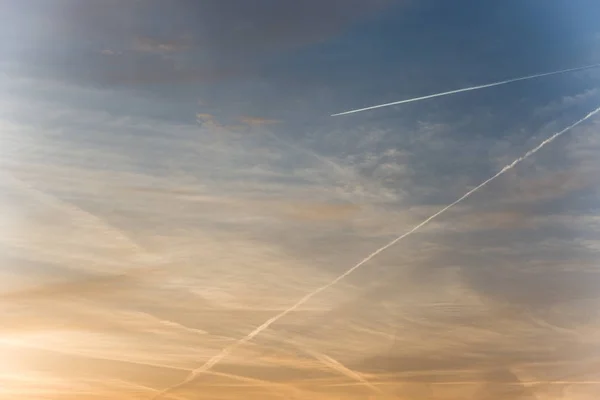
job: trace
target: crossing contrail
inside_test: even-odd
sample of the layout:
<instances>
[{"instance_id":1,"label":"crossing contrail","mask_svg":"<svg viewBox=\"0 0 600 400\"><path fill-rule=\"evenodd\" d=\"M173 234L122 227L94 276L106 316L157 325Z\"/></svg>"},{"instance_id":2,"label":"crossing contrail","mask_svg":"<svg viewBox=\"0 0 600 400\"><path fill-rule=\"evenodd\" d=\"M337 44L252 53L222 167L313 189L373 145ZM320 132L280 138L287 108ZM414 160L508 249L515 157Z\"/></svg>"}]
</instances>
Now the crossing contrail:
<instances>
[{"instance_id":1,"label":"crossing contrail","mask_svg":"<svg viewBox=\"0 0 600 400\"><path fill-rule=\"evenodd\" d=\"M522 161L531 156L560 136L592 117L600 111L600 106L582 118L560 131L547 138L538 145L507 165L494 175L489 178L467 192L455 201L444 207L405 233L397 237L385 245L374 251L352 267L328 283L307 294L291 306L268 320L256 328L244 337L226 347L201 366L193 370L185 379L155 395L152 399L158 399L166 394L191 382L199 375L208 371L226 357L233 351L240 346L250 341L273 324L317 295L333 286L351 274L367 262L405 238L409 236L448 210L464 200L497 178L513 168Z\"/></svg>"},{"instance_id":2,"label":"crossing contrail","mask_svg":"<svg viewBox=\"0 0 600 400\"><path fill-rule=\"evenodd\" d=\"M330 116L338 116L350 114L380 108L396 105L410 103L459 93L493 87L520 81L527 80L571 72L578 71L600 67L600 63L591 65L573 68L550 72L526 76L480 85L459 89L439 93L418 97L393 102L367 107L334 114Z\"/></svg>"}]
</instances>

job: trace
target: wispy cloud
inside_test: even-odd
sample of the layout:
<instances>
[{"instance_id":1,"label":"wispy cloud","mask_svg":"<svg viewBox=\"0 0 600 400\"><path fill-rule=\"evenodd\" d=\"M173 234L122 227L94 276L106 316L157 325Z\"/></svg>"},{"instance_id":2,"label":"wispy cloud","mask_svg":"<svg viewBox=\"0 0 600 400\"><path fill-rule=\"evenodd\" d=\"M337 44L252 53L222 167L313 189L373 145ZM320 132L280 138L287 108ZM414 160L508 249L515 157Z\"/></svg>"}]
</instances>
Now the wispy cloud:
<instances>
[{"instance_id":1,"label":"wispy cloud","mask_svg":"<svg viewBox=\"0 0 600 400\"><path fill-rule=\"evenodd\" d=\"M61 0L51 8L37 1L27 6L13 5L4 8L6 17L18 22L14 29L6 32L19 59L25 66L30 57L38 57L30 52L32 47L43 51L45 56L37 59L38 71L43 71L44 76L60 76L64 79L80 83L93 81L112 85L193 82L214 82L233 76L246 75L262 62L263 58L275 51L293 48L321 41L340 33L353 23L382 9L389 0L379 0L366 3L358 0L319 2L312 0L299 3L261 0L250 6L245 4L231 5L213 1L197 3L176 2L165 5L159 1L110 1L102 6L66 0ZM100 51L108 48L120 57L95 57L89 53L90 47L100 47ZM65 51L82 61L75 63L62 63L61 56ZM83 39L91 45L83 48L77 44ZM141 23L141 15L151 24ZM177 61L170 56L178 56Z\"/></svg>"},{"instance_id":2,"label":"wispy cloud","mask_svg":"<svg viewBox=\"0 0 600 400\"><path fill-rule=\"evenodd\" d=\"M174 39L165 41L148 37L139 37L134 40L133 49L136 51L143 53L148 53L165 54L181 52L189 49L189 38Z\"/></svg>"},{"instance_id":3,"label":"wispy cloud","mask_svg":"<svg viewBox=\"0 0 600 400\"><path fill-rule=\"evenodd\" d=\"M288 205L285 212L293 218L304 220L325 221L329 220L348 219L360 211L360 207L354 204L317 204L292 204L294 203Z\"/></svg>"},{"instance_id":4,"label":"wispy cloud","mask_svg":"<svg viewBox=\"0 0 600 400\"><path fill-rule=\"evenodd\" d=\"M9 79L0 79L0 234L0 399L150 398L306 295L329 282L374 249L415 226L595 106L594 75L588 72L416 104L359 118L327 118L322 111L377 97L409 98L439 87L456 87L557 63L559 58L588 59L572 50L585 48L585 38L558 21L530 25L519 7L473 3L466 13L453 5L382 8L394 2L285 2L270 0L232 6L222 2L107 1L101 4L62 0L51 4L36 0L27 5L10 5L2 30L8 42L0 57L0 68ZM233 352L217 368L174 393L172 398L273 399L289 396L300 399L367 398L379 390L389 397L455 398L517 396L596 398L600 325L597 288L600 225L597 216L599 148L596 119L557 140L442 215L344 280L315 296ZM573 6L582 30L591 9L581 13ZM383 10L375 26L367 19Z\"/></svg>"},{"instance_id":5,"label":"wispy cloud","mask_svg":"<svg viewBox=\"0 0 600 400\"><path fill-rule=\"evenodd\" d=\"M281 122L282 121L271 119L269 119L257 117L243 117L240 119L242 123L252 126L261 126L277 124Z\"/></svg>"}]
</instances>

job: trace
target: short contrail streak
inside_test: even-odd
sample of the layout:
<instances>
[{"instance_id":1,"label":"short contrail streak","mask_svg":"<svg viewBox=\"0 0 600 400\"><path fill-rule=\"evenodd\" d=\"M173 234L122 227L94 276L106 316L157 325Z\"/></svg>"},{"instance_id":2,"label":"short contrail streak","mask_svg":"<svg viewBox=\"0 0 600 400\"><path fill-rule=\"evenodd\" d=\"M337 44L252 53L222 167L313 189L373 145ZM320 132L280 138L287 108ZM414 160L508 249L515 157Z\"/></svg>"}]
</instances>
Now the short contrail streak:
<instances>
[{"instance_id":1,"label":"short contrail streak","mask_svg":"<svg viewBox=\"0 0 600 400\"><path fill-rule=\"evenodd\" d=\"M560 136L592 117L600 111L600 106L584 117L569 126L547 138L537 146L507 165L494 175L481 183L450 204L441 209L405 233L399 236L370 254L345 272L326 284L307 294L290 307L271 318L239 340L224 348L221 352L214 356L201 366L195 369L182 381L164 390L152 398L157 399L170 392L191 382L199 375L210 370L214 366L226 357L234 350L238 347L248 342L279 320L305 303L315 296L333 286L351 274L363 265L378 255L426 225L431 221L470 196L497 178L513 168L519 163L537 152Z\"/></svg>"},{"instance_id":2,"label":"short contrail streak","mask_svg":"<svg viewBox=\"0 0 600 400\"><path fill-rule=\"evenodd\" d=\"M374 109L420 101L459 93L487 88L511 83L520 81L533 79L548 76L589 69L600 67L600 63L591 65L567 69L563 70L544 73L515 78L497 82L475 86L444 92L418 97L367 107L348 111L334 114L330 116L340 116Z\"/></svg>"}]
</instances>

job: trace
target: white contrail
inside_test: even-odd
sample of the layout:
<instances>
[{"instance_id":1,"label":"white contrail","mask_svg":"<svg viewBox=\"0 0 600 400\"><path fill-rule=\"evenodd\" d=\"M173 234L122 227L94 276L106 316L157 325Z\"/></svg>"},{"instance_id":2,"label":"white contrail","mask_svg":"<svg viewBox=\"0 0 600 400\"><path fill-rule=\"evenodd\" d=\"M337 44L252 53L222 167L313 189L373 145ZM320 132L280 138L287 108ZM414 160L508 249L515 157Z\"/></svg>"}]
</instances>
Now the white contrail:
<instances>
[{"instance_id":1,"label":"white contrail","mask_svg":"<svg viewBox=\"0 0 600 400\"><path fill-rule=\"evenodd\" d=\"M182 386L192 381L199 375L209 370L226 357L234 350L238 347L248 342L279 320L305 303L313 297L333 286L351 274L356 270L379 254L383 252L421 228L446 211L467 198L515 166L522 161L534 154L546 145L550 143L563 134L600 112L600 106L579 120L541 142L538 146L530 150L523 155L504 167L497 173L469 191L455 201L441 209L408 231L373 252L345 272L326 284L307 294L291 306L268 320L241 339L224 348L221 352L214 356L201 366L195 369L182 381L164 390L151 399L156 399L161 397L165 394Z\"/></svg>"},{"instance_id":2,"label":"white contrail","mask_svg":"<svg viewBox=\"0 0 600 400\"><path fill-rule=\"evenodd\" d=\"M382 104L333 114L330 116L338 116L350 114L374 109L413 102L455 94L459 93L487 88L511 83L515 82L543 77L577 71L600 67L600 63L591 65L579 67L556 71L532 75L516 78L480 85L459 89L408 99Z\"/></svg>"}]
</instances>

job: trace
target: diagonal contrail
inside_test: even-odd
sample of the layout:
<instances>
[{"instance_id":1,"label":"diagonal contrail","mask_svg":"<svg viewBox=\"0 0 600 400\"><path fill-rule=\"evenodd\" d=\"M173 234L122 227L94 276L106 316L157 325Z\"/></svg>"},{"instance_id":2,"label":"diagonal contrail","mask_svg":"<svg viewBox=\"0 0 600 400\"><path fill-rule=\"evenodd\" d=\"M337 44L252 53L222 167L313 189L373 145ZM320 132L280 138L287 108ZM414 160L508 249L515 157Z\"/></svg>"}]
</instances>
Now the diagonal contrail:
<instances>
[{"instance_id":1,"label":"diagonal contrail","mask_svg":"<svg viewBox=\"0 0 600 400\"><path fill-rule=\"evenodd\" d=\"M366 263L378 255L426 225L431 221L470 196L497 178L513 168L519 163L537 152L560 136L592 117L600 111L600 106L582 118L560 131L554 134L543 141L537 146L507 165L494 175L481 183L450 204L444 207L408 231L371 253L345 272L326 284L307 294L291 306L268 320L256 328L244 337L221 350L221 352L211 358L201 366L195 369L182 381L164 390L151 398L157 399L170 392L191 382L199 375L208 371L226 357L234 350L238 347L250 341L273 324L308 301L313 297L335 285Z\"/></svg>"},{"instance_id":2,"label":"diagonal contrail","mask_svg":"<svg viewBox=\"0 0 600 400\"><path fill-rule=\"evenodd\" d=\"M380 108L396 105L410 103L459 93L487 88L511 83L526 80L561 74L571 72L578 71L600 67L600 63L591 65L567 69L515 78L491 83L464 88L413 98L387 103L333 114L330 116L338 116L350 114Z\"/></svg>"},{"instance_id":3,"label":"diagonal contrail","mask_svg":"<svg viewBox=\"0 0 600 400\"><path fill-rule=\"evenodd\" d=\"M128 235L122 229L115 227L96 215L85 210L68 202L64 201L41 190L36 188L32 185L9 172L4 172L1 178L5 180L9 180L21 189L36 197L45 204L57 209L62 209L72 216L75 220L83 225L93 226L105 233L109 236L119 241L134 251L141 253L147 252Z\"/></svg>"},{"instance_id":4,"label":"diagonal contrail","mask_svg":"<svg viewBox=\"0 0 600 400\"><path fill-rule=\"evenodd\" d=\"M347 367L331 357L324 354L315 352L310 350L308 353L329 368L345 376L350 378L363 385L375 392L379 394L384 394L379 388L375 386L371 383L361 374L348 368Z\"/></svg>"}]
</instances>

